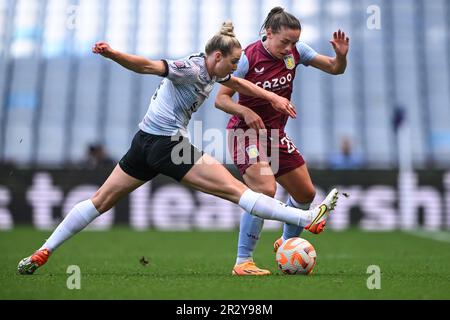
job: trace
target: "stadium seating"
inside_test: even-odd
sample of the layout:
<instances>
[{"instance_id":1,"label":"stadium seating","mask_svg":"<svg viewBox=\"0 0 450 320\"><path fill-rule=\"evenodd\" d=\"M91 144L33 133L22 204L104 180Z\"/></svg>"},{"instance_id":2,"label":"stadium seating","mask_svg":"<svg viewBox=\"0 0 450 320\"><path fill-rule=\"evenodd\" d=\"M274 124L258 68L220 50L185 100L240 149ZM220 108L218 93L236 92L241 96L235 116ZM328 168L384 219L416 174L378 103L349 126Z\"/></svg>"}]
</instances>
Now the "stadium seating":
<instances>
[{"instance_id":1,"label":"stadium seating","mask_svg":"<svg viewBox=\"0 0 450 320\"><path fill-rule=\"evenodd\" d=\"M116 161L126 150L161 78L134 74L111 62L91 54L90 50L95 41L106 40L115 48L154 59L180 57L203 50L203 45L225 19L231 18L235 24L237 36L245 46L258 38L259 28L274 1L198 0L199 7L197 11L180 0L76 1L0 0L0 160L9 160L25 165L31 164L60 165L67 161L76 162L82 160L89 142L103 142L108 152ZM404 108L410 126L413 162L418 167L425 167L433 163L439 167L449 167L450 151L450 106L449 25L447 21L450 5L446 0L424 1L391 1L314 0L292 1L287 0L280 3L301 19L303 27L302 39L323 54L333 55L328 39L340 27L351 37L351 45L346 73L337 77L322 73L312 68L298 67L293 100L298 109L298 118L288 123L288 133L313 167L327 166L331 155L338 152L341 140L346 137L351 140L354 151L364 156L368 167L388 168L397 166L397 144L392 122L394 108ZM193 119L203 121L203 129L224 129L230 116L213 107L217 87ZM368 28L369 6L380 6L383 20L380 29ZM94 18L103 13L105 20Z\"/></svg>"}]
</instances>

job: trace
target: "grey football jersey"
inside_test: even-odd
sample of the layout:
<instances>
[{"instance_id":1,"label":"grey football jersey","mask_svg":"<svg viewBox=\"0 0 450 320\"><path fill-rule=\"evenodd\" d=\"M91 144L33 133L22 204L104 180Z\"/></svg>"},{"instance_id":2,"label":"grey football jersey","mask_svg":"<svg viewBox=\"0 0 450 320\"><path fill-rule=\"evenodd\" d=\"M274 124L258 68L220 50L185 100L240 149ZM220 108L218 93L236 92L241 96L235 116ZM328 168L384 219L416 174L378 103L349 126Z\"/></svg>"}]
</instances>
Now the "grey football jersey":
<instances>
[{"instance_id":1,"label":"grey football jersey","mask_svg":"<svg viewBox=\"0 0 450 320\"><path fill-rule=\"evenodd\" d=\"M215 82L223 82L230 79L230 75L224 78L210 77L207 71L206 66L205 55L201 53L178 60L163 60L167 68L167 73L152 97L147 113L139 125L140 129L151 134L169 136L176 135L179 131L184 137L188 135L187 129L192 113L196 112L209 95Z\"/></svg>"}]
</instances>

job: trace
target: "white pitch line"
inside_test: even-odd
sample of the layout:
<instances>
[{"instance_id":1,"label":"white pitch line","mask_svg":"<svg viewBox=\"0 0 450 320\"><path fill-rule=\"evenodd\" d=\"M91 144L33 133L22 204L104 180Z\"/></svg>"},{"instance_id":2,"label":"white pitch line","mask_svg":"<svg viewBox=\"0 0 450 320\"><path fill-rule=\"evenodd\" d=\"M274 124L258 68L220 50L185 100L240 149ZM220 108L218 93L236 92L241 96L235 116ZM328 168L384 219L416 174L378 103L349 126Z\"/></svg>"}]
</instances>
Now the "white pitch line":
<instances>
[{"instance_id":1,"label":"white pitch line","mask_svg":"<svg viewBox=\"0 0 450 320\"><path fill-rule=\"evenodd\" d=\"M440 231L431 231L418 230L414 231L404 231L406 234L418 237L432 240L441 242L450 243L450 232Z\"/></svg>"}]
</instances>

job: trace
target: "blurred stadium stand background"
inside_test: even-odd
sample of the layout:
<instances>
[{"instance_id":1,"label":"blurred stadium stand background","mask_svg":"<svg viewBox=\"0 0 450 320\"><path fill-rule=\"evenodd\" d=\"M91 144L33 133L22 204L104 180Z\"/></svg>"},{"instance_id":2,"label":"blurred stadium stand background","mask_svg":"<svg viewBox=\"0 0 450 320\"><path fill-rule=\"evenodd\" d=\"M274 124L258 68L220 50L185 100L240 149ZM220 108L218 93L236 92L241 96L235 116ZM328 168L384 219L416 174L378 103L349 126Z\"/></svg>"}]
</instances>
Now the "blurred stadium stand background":
<instances>
[{"instance_id":1,"label":"blurred stadium stand background","mask_svg":"<svg viewBox=\"0 0 450 320\"><path fill-rule=\"evenodd\" d=\"M106 167L92 169L92 164L116 161L126 152L161 78L135 74L110 61L90 53L95 41L106 40L116 49L156 59L181 57L203 50L205 42L217 31L224 20L232 19L243 47L258 39L260 25L271 8L280 5L300 18L303 28L301 39L323 54L334 55L328 40L337 29L344 29L351 39L348 68L343 76L330 76L312 68L298 67L293 98L299 117L288 122L288 133L307 159L319 200L331 186L338 185L352 196L336 209L329 228L341 230L353 225L366 230L414 229L420 226L428 230L450 229L450 1L446 0L202 0L0 0L0 230L26 223L41 229L52 229L75 203L90 197L110 172ZM160 176L134 192L96 222L94 228L107 229L114 223L127 223L137 229L228 229L237 227L242 210L227 201L185 188ZM203 134L209 129L224 134L229 116L213 107L217 86L205 104L193 117L191 132L200 124ZM108 154L101 157L87 158L87 150L97 150L96 146L103 146ZM344 148L352 149L353 157L347 165L338 154ZM266 221L265 228L280 228L280 222ZM287 196L280 186L276 197L285 202ZM213 156L224 161L228 151ZM382 20L375 21L378 11ZM329 170L357 168L361 170ZM204 147L211 141L202 141ZM234 166L228 166L235 175Z\"/></svg>"},{"instance_id":2,"label":"blurred stadium stand background","mask_svg":"<svg viewBox=\"0 0 450 320\"><path fill-rule=\"evenodd\" d=\"M299 67L293 98L300 116L288 122L288 132L306 158L310 167L323 168L328 166L330 157L339 151L342 139L349 138L352 142L353 151L365 160L365 167L388 169L397 167L398 147L393 126L393 116L396 108L403 108L411 130L412 157L415 168L450 168L450 162L450 58L450 0L287 0L281 1L237 0L0 0L0 161L14 163L24 167L33 166L60 167L83 160L88 144L102 142L113 159L118 160L126 151L139 122L145 113L151 96L160 81L159 77L137 75L90 52L95 41L106 40L116 49L157 59L182 57L193 52L203 51L205 42L218 30L222 21L230 19L235 23L237 35L244 47L258 38L259 28L268 12L274 5L281 5L300 18L303 26L301 39L323 54L334 55L328 40L338 28L344 29L351 39L348 68L344 76L330 76L311 68ZM213 107L217 86L206 103L193 118L203 121L203 131L213 128L223 131L230 116ZM370 5L381 8L381 29L369 29L367 23L371 16Z\"/></svg>"}]
</instances>

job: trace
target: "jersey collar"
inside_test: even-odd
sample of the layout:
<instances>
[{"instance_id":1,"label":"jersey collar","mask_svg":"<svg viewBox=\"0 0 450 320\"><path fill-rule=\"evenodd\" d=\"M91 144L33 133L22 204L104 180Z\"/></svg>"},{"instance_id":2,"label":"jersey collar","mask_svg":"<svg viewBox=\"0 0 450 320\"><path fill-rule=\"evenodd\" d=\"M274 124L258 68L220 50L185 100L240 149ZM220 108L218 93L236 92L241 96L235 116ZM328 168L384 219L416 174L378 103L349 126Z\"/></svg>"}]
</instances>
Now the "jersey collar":
<instances>
[{"instance_id":1,"label":"jersey collar","mask_svg":"<svg viewBox=\"0 0 450 320\"><path fill-rule=\"evenodd\" d=\"M263 49L265 53L267 53L268 56L277 61L281 60L279 59L278 59L272 55L264 45L264 43L263 43L266 38L265 34L260 40L260 44Z\"/></svg>"}]
</instances>

